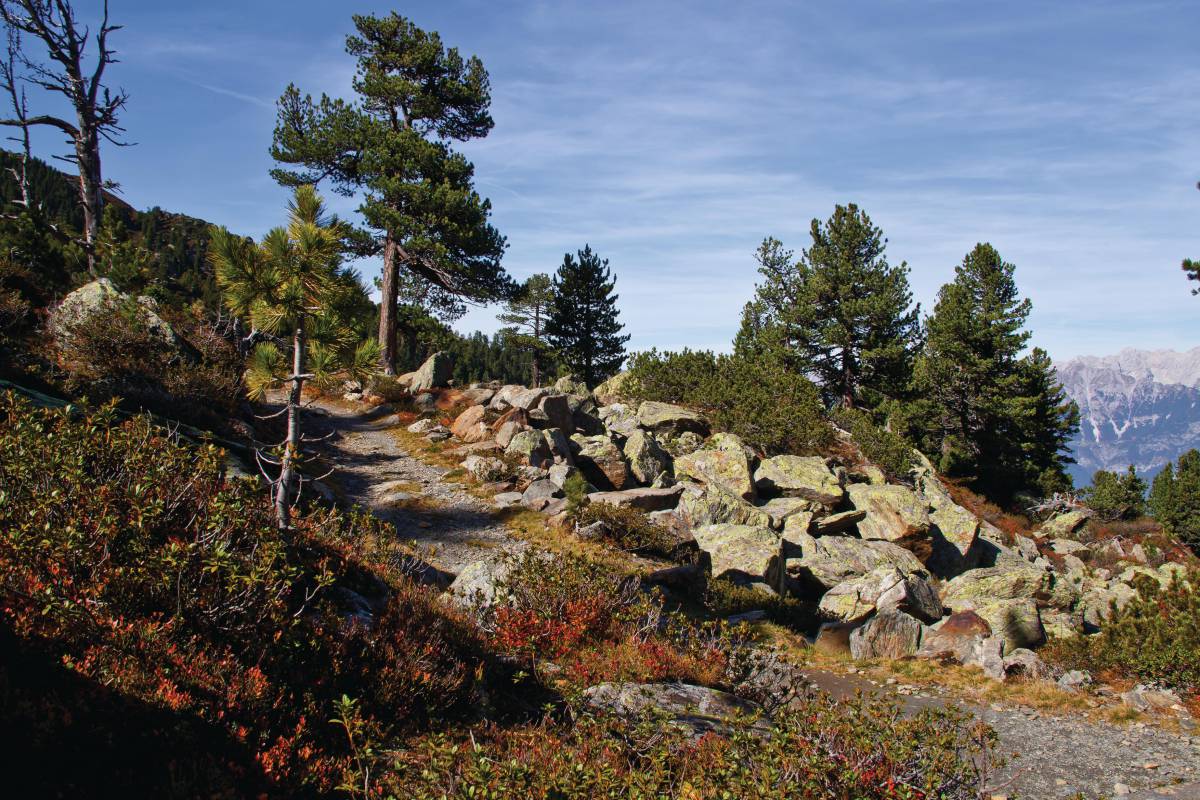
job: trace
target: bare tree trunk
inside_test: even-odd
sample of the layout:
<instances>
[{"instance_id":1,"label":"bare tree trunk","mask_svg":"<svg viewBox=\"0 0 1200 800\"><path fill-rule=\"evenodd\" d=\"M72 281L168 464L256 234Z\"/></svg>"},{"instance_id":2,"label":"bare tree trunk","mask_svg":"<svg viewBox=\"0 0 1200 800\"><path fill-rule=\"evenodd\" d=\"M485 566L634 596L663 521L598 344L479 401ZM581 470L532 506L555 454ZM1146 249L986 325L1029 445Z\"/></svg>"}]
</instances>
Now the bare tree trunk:
<instances>
[{"instance_id":1,"label":"bare tree trunk","mask_svg":"<svg viewBox=\"0 0 1200 800\"><path fill-rule=\"evenodd\" d=\"M87 256L88 270L92 277L98 277L96 247L103 210L102 178L99 143L99 138L93 129L81 128L82 134L76 141L76 157L78 166L80 198L83 215L83 228L84 248ZM83 122L82 111L79 119Z\"/></svg>"},{"instance_id":2,"label":"bare tree trunk","mask_svg":"<svg viewBox=\"0 0 1200 800\"><path fill-rule=\"evenodd\" d=\"M385 375L396 375L397 345L397 310L399 267L399 248L390 233L386 236L383 259L382 290L379 335L378 336L382 351L382 366Z\"/></svg>"},{"instance_id":3,"label":"bare tree trunk","mask_svg":"<svg viewBox=\"0 0 1200 800\"><path fill-rule=\"evenodd\" d=\"M292 488L296 477L295 463L299 453L300 443L300 414L301 396L304 377L303 368L304 362L305 340L303 328L299 326L294 333L293 348L293 373L291 378L292 384L288 394L287 437L281 463L281 470L276 490L275 509L278 526L282 529L288 527L290 520L290 512L293 496Z\"/></svg>"},{"instance_id":4,"label":"bare tree trunk","mask_svg":"<svg viewBox=\"0 0 1200 800\"><path fill-rule=\"evenodd\" d=\"M842 403L845 408L855 408L853 366L851 354L848 347L843 347L842 352Z\"/></svg>"}]
</instances>

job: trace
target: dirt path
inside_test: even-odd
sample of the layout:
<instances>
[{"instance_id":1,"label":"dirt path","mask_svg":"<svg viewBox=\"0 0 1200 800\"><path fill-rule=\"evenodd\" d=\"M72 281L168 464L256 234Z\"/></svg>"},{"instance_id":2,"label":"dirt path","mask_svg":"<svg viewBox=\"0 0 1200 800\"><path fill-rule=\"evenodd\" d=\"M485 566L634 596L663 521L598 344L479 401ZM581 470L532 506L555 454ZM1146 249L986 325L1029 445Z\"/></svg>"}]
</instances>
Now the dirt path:
<instances>
[{"instance_id":1,"label":"dirt path","mask_svg":"<svg viewBox=\"0 0 1200 800\"><path fill-rule=\"evenodd\" d=\"M428 562L447 572L457 574L467 564L523 549L524 543L515 539L499 519L491 505L466 492L460 485L442 479L449 470L422 462L409 454L396 437L397 417L387 405L360 411L323 403L314 406L316 413L305 423L315 436L332 432L336 435L322 446L325 455L337 462L336 483L345 501L368 508L378 516L394 524L400 539L415 542Z\"/></svg>"},{"instance_id":2,"label":"dirt path","mask_svg":"<svg viewBox=\"0 0 1200 800\"><path fill-rule=\"evenodd\" d=\"M1001 752L1010 757L1010 762L990 783L997 795L1044 800L1073 797L1080 793L1087 798L1115 796L1118 783L1129 788L1139 798L1167 797L1200 799L1200 730L1184 736L1144 725L1125 727L1075 717L1055 717L1029 709L975 705L926 687L899 692L897 687L877 684L862 676L813 671L807 674L812 683L841 698L861 689L897 697L909 710L958 703L995 728L1001 739ZM333 404L320 404L307 428L316 434L335 432L335 437L324 445L326 454L338 462L337 483L346 500L368 508L395 525L400 538L415 541L433 565L455 574L466 564L523 548L496 516L491 505L469 494L458 484L443 479L447 469L422 462L408 453L394 434L398 421L387 405L365 411L348 410ZM1137 791L1180 782L1192 785L1177 787L1171 795ZM419 496L420 508L405 508L403 502Z\"/></svg>"}]
</instances>

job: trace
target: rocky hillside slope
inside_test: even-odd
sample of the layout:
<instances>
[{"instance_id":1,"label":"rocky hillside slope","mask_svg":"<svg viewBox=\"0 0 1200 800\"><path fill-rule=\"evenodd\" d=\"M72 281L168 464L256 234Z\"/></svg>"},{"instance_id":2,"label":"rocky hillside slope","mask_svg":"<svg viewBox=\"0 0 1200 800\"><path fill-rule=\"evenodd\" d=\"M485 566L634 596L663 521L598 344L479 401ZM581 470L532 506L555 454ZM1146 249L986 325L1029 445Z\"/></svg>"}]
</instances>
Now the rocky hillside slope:
<instances>
[{"instance_id":1,"label":"rocky hillside slope","mask_svg":"<svg viewBox=\"0 0 1200 800\"><path fill-rule=\"evenodd\" d=\"M1078 463L1071 469L1077 485L1087 485L1094 471L1101 469L1119 471L1133 463L1144 475L1151 476L1188 449L1200 446L1200 347L1185 352L1124 350L1113 356L1075 358L1058 366L1058 373L1067 391L1080 407L1081 431L1072 446Z\"/></svg>"},{"instance_id":2,"label":"rocky hillside slope","mask_svg":"<svg viewBox=\"0 0 1200 800\"><path fill-rule=\"evenodd\" d=\"M623 403L619 386L603 385L592 392L567 378L550 388L474 385L458 395L461 410L448 428L438 422L434 394L422 390L437 370L435 362L401 380L415 385L413 405L430 413L408 430L435 440L457 440L464 471L494 492L497 506L521 505L569 524L567 495L574 483L593 502L636 508L703 554L695 569L737 583L769 599L781 595L814 603L824 624L810 632L829 646L847 648L855 658L897 658L918 655L978 664L995 677L1042 668L1033 650L1051 637L1070 636L1103 626L1113 601L1121 605L1134 596L1133 579L1144 574L1165 583L1181 566L1168 562L1155 569L1145 564L1145 553L1124 550L1119 543L1087 544L1077 534L1087 521L1086 511L1074 511L1046 522L1033 536L1006 534L958 504L925 460L904 483L888 483L880 470L858 457L778 456L763 459L732 434L711 431L708 421L692 410L659 402ZM483 563L464 571L472 593L494 565ZM647 583L678 584L678 567L646 576ZM597 531L577 530L578 535L598 539ZM847 453L856 449L844 433Z\"/></svg>"}]
</instances>

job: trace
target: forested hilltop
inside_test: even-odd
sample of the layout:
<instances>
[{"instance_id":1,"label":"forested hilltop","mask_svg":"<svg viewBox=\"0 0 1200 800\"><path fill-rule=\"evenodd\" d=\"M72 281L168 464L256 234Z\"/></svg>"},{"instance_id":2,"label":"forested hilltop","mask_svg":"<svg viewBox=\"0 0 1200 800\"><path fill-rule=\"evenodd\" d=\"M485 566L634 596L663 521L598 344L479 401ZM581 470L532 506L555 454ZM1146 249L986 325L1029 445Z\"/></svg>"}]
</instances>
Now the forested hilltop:
<instances>
[{"instance_id":1,"label":"forested hilltop","mask_svg":"<svg viewBox=\"0 0 1200 800\"><path fill-rule=\"evenodd\" d=\"M728 349L630 352L617 283L624 267L586 242L562 242L562 259L519 281L503 265L507 245L461 146L491 133L491 82L484 63L396 12L346 19L347 82L332 96L281 85L269 147L282 197L275 227L256 238L182 214L129 208L101 167L109 147L124 143L127 94L112 82L123 28L108 17L85 27L68 0L0 0L9 46L0 74L15 150L2 154L0 234L0 724L13 764L4 786L17 797L698 798L972 799L1003 796L1095 796L1196 781L1200 696L1200 452L1184 453L1148 486L1135 469L1096 472L1089 487L1073 486L1068 445L1081 419L1030 325L1016 266L983 240L966 252L928 310L913 303L909 272L865 209L851 201L815 211L797 251L768 234L752 254L759 275ZM27 132L42 125L66 135L72 175L35 158ZM497 307L497 334L454 332L470 304ZM359 203L353 220L329 212L332 192ZM71 106L69 119L42 112L47 93ZM361 264L382 264L377 285L363 281Z\"/></svg>"}]
</instances>

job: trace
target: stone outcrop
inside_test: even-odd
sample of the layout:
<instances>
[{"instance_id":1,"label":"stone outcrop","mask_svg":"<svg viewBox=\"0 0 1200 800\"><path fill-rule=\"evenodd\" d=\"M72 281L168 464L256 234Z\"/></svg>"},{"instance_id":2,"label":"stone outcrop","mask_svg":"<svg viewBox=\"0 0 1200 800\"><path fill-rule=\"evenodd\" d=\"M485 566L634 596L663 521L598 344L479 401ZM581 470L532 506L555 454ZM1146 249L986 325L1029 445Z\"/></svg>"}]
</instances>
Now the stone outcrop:
<instances>
[{"instance_id":1,"label":"stone outcrop","mask_svg":"<svg viewBox=\"0 0 1200 800\"><path fill-rule=\"evenodd\" d=\"M663 511L673 509L677 506L684 489L680 486L665 488L657 488L639 487L620 491L592 493L588 495L589 501L595 503L606 503L621 507L632 508L647 512Z\"/></svg>"},{"instance_id":2,"label":"stone outcrop","mask_svg":"<svg viewBox=\"0 0 1200 800\"><path fill-rule=\"evenodd\" d=\"M932 541L930 535L931 522L925 503L911 490L904 486L890 485L851 484L847 489L850 501L855 509L866 512L865 518L858 523L858 532L863 539L887 541L903 547L911 551L923 562L932 555Z\"/></svg>"},{"instance_id":3,"label":"stone outcrop","mask_svg":"<svg viewBox=\"0 0 1200 800\"><path fill-rule=\"evenodd\" d=\"M862 576L846 580L833 587L821 598L819 608L831 617L848 622L864 619L877 610L898 609L924 622L933 623L942 617L942 607L937 591L923 572L905 573L893 567L880 567Z\"/></svg>"},{"instance_id":4,"label":"stone outcrop","mask_svg":"<svg viewBox=\"0 0 1200 800\"><path fill-rule=\"evenodd\" d=\"M795 591L806 597L819 596L848 578L860 577L880 567L894 567L906 574L923 572L923 566L910 551L888 542L864 540L839 536L813 537L807 534L788 535L784 549L786 570L789 581L795 583Z\"/></svg>"},{"instance_id":5,"label":"stone outcrop","mask_svg":"<svg viewBox=\"0 0 1200 800\"><path fill-rule=\"evenodd\" d=\"M578 448L574 454L575 462L589 482L603 491L623 490L631 485L630 471L621 450L608 436L582 436L577 434L570 439Z\"/></svg>"},{"instance_id":6,"label":"stone outcrop","mask_svg":"<svg viewBox=\"0 0 1200 800\"><path fill-rule=\"evenodd\" d=\"M923 628L919 621L902 611L890 609L878 613L852 632L849 637L850 654L856 659L882 658L897 659L914 655L919 649Z\"/></svg>"},{"instance_id":7,"label":"stone outcrop","mask_svg":"<svg viewBox=\"0 0 1200 800\"><path fill-rule=\"evenodd\" d=\"M768 591L778 591L781 585L781 540L778 533L769 528L748 525L718 524L696 529L693 534L698 545L710 558L713 577L724 578Z\"/></svg>"},{"instance_id":8,"label":"stone outcrop","mask_svg":"<svg viewBox=\"0 0 1200 800\"><path fill-rule=\"evenodd\" d=\"M673 462L671 455L660 445L653 435L639 429L631 433L624 444L623 451L633 477L641 483L650 484L664 472L671 473Z\"/></svg>"},{"instance_id":9,"label":"stone outcrop","mask_svg":"<svg viewBox=\"0 0 1200 800\"><path fill-rule=\"evenodd\" d=\"M650 718L665 720L670 725L682 729L694 739L709 733L729 735L737 725L744 724L759 735L765 735L770 729L759 707L730 693L710 688L678 683L643 684L631 683L603 683L584 691L584 703L597 711L613 714L632 722Z\"/></svg>"},{"instance_id":10,"label":"stone outcrop","mask_svg":"<svg viewBox=\"0 0 1200 800\"><path fill-rule=\"evenodd\" d=\"M763 460L754 475L755 484L758 490L769 496L777 494L807 499L832 510L841 504L846 495L841 478L832 473L822 458L782 455Z\"/></svg>"},{"instance_id":11,"label":"stone outcrop","mask_svg":"<svg viewBox=\"0 0 1200 800\"><path fill-rule=\"evenodd\" d=\"M675 435L688 431L706 436L709 430L707 421L698 413L676 405L651 401L640 403L637 412L638 425L648 430L667 435Z\"/></svg>"},{"instance_id":12,"label":"stone outcrop","mask_svg":"<svg viewBox=\"0 0 1200 800\"><path fill-rule=\"evenodd\" d=\"M752 500L755 496L755 488L751 476L750 465L746 454L740 450L726 449L703 449L676 459L674 466L676 478L693 480L710 488L716 488L745 500Z\"/></svg>"},{"instance_id":13,"label":"stone outcrop","mask_svg":"<svg viewBox=\"0 0 1200 800\"><path fill-rule=\"evenodd\" d=\"M432 355L415 371L404 376L400 379L402 383L407 383L410 393L415 394L433 389L448 386L453 373L453 360L449 353L438 351Z\"/></svg>"}]
</instances>

